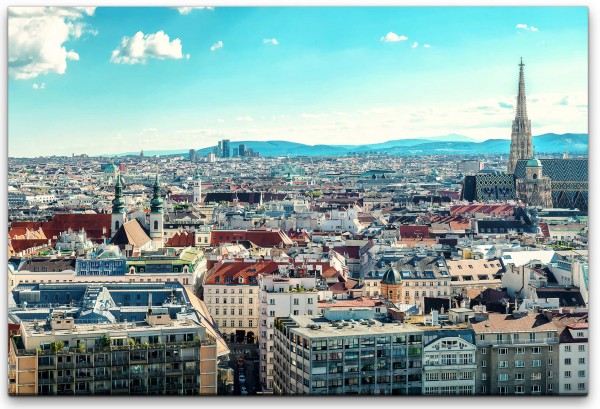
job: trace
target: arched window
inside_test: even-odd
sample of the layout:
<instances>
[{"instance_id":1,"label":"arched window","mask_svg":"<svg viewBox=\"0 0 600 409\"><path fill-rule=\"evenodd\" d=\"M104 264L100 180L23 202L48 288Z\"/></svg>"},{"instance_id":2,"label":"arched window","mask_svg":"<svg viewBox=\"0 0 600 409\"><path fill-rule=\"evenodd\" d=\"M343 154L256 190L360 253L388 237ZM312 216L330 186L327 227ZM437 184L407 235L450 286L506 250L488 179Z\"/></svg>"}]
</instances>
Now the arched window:
<instances>
[{"instance_id":1,"label":"arched window","mask_svg":"<svg viewBox=\"0 0 600 409\"><path fill-rule=\"evenodd\" d=\"M115 231L119 229L120 226L119 221L115 221Z\"/></svg>"},{"instance_id":2,"label":"arched window","mask_svg":"<svg viewBox=\"0 0 600 409\"><path fill-rule=\"evenodd\" d=\"M158 230L158 222L156 219L154 222L154 230Z\"/></svg>"},{"instance_id":3,"label":"arched window","mask_svg":"<svg viewBox=\"0 0 600 409\"><path fill-rule=\"evenodd\" d=\"M534 172L533 177L534 180L537 179L537 173L536 175Z\"/></svg>"}]
</instances>

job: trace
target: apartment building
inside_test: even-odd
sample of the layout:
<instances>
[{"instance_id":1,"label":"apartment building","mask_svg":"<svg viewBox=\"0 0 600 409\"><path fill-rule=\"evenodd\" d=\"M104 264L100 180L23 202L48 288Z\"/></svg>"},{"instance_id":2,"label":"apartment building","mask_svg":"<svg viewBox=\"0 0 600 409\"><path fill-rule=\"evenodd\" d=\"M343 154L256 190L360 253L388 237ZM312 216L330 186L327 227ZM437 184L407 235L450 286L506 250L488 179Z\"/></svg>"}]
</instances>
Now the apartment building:
<instances>
[{"instance_id":1,"label":"apartment building","mask_svg":"<svg viewBox=\"0 0 600 409\"><path fill-rule=\"evenodd\" d=\"M295 317L304 315L313 316L318 315L318 279L314 274L308 275L300 270L282 268L281 273L266 275L258 274L260 311L259 312L259 341L260 363L260 380L265 390L272 391L274 384L273 368L274 356L274 322L277 317Z\"/></svg>"},{"instance_id":2,"label":"apartment building","mask_svg":"<svg viewBox=\"0 0 600 409\"><path fill-rule=\"evenodd\" d=\"M467 329L424 331L422 373L422 395L475 395L475 381L477 373L476 348L472 330Z\"/></svg>"},{"instance_id":3,"label":"apartment building","mask_svg":"<svg viewBox=\"0 0 600 409\"><path fill-rule=\"evenodd\" d=\"M531 313L491 314L478 312L469 324L475 334L475 343L477 347L476 358L477 362L476 395L546 395L559 393L559 339L556 325L542 314Z\"/></svg>"},{"instance_id":4,"label":"apartment building","mask_svg":"<svg viewBox=\"0 0 600 409\"><path fill-rule=\"evenodd\" d=\"M359 308L343 310L326 310L323 317L296 316L277 318L275 324L274 346L275 350L275 374L274 393L281 395L349 395L356 394L379 395L413 395L421 393L421 380L422 330L412 325L395 323L389 324L373 319L373 310Z\"/></svg>"},{"instance_id":5,"label":"apartment building","mask_svg":"<svg viewBox=\"0 0 600 409\"><path fill-rule=\"evenodd\" d=\"M223 335L231 342L255 342L258 338L259 314L259 288L257 278L258 274L271 274L279 271L278 264L272 261L256 260L237 261L233 260L223 260L212 268L203 288L204 300L211 314Z\"/></svg>"},{"instance_id":6,"label":"apartment building","mask_svg":"<svg viewBox=\"0 0 600 409\"><path fill-rule=\"evenodd\" d=\"M588 339L589 335L588 318L588 313L554 313L551 320L558 329L560 340L558 361L560 373L559 372L559 395L586 395L589 391L589 350Z\"/></svg>"},{"instance_id":7,"label":"apartment building","mask_svg":"<svg viewBox=\"0 0 600 409\"><path fill-rule=\"evenodd\" d=\"M198 309L199 300L192 300L193 295L178 283L136 284L105 284L101 286L74 284L42 284L17 287L11 295L15 303L8 306L11 321L20 323L20 335L10 339L9 362L9 393L15 395L150 395L154 394L213 395L217 394L217 360L230 351L202 309ZM39 301L45 299L45 293L57 294L58 301L50 304ZM146 306L137 307L132 300L144 300Z\"/></svg>"},{"instance_id":8,"label":"apartment building","mask_svg":"<svg viewBox=\"0 0 600 409\"><path fill-rule=\"evenodd\" d=\"M461 295L466 289L477 288L488 288L499 289L502 285L502 276L503 270L500 259L473 259L451 260L446 260L447 270L451 278L450 286L452 295Z\"/></svg>"}]
</instances>

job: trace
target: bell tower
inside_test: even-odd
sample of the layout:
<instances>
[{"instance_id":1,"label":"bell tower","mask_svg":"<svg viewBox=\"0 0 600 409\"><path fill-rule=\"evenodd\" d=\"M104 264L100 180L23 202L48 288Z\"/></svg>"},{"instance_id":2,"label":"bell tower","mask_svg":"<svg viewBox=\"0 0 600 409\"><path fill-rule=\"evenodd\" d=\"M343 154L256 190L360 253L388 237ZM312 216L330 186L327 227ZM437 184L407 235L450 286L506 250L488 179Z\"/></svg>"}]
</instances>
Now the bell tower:
<instances>
[{"instance_id":1,"label":"bell tower","mask_svg":"<svg viewBox=\"0 0 600 409\"><path fill-rule=\"evenodd\" d=\"M200 203L201 201L201 189L202 191L201 185L201 181L198 169L196 169L195 174L193 180L193 202L196 203Z\"/></svg>"},{"instance_id":2,"label":"bell tower","mask_svg":"<svg viewBox=\"0 0 600 409\"><path fill-rule=\"evenodd\" d=\"M123 225L126 220L126 215L123 198L123 191L124 185L122 177L120 173L116 176L115 191L115 197L112 202L111 227L111 237L113 237L119 228Z\"/></svg>"},{"instance_id":3,"label":"bell tower","mask_svg":"<svg viewBox=\"0 0 600 409\"><path fill-rule=\"evenodd\" d=\"M153 188L153 197L150 202L150 237L152 240L154 248L157 249L164 247L164 236L163 232L164 216L163 201L160 195L160 189L158 173L155 178L155 182Z\"/></svg>"}]
</instances>

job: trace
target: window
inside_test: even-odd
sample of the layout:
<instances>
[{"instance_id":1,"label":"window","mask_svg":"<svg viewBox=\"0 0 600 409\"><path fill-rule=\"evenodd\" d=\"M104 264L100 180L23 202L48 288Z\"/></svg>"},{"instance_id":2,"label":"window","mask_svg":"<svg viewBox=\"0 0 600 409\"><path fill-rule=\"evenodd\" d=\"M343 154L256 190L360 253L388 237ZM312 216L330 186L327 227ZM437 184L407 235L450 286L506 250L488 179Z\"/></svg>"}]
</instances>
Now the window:
<instances>
[{"instance_id":1,"label":"window","mask_svg":"<svg viewBox=\"0 0 600 409\"><path fill-rule=\"evenodd\" d=\"M219 315L219 308L216 308L215 311L215 315Z\"/></svg>"},{"instance_id":2,"label":"window","mask_svg":"<svg viewBox=\"0 0 600 409\"><path fill-rule=\"evenodd\" d=\"M532 353L535 354L540 354L541 352L541 348L539 347L533 347L532 349Z\"/></svg>"},{"instance_id":3,"label":"window","mask_svg":"<svg viewBox=\"0 0 600 409\"><path fill-rule=\"evenodd\" d=\"M578 373L578 377L585 377L585 370L579 370Z\"/></svg>"},{"instance_id":4,"label":"window","mask_svg":"<svg viewBox=\"0 0 600 409\"><path fill-rule=\"evenodd\" d=\"M293 315L297 316L298 314L299 316L299 310L294 310L293 313Z\"/></svg>"},{"instance_id":5,"label":"window","mask_svg":"<svg viewBox=\"0 0 600 409\"><path fill-rule=\"evenodd\" d=\"M239 320L239 326L240 328L243 327L243 321L241 320Z\"/></svg>"},{"instance_id":6,"label":"window","mask_svg":"<svg viewBox=\"0 0 600 409\"><path fill-rule=\"evenodd\" d=\"M508 388L503 386L502 386L498 388L499 395L507 395L508 393Z\"/></svg>"},{"instance_id":7,"label":"window","mask_svg":"<svg viewBox=\"0 0 600 409\"><path fill-rule=\"evenodd\" d=\"M541 367L541 360L533 360L532 363L532 367Z\"/></svg>"},{"instance_id":8,"label":"window","mask_svg":"<svg viewBox=\"0 0 600 409\"><path fill-rule=\"evenodd\" d=\"M571 389L571 385L570 383L568 384L564 384L564 390L566 391L570 391Z\"/></svg>"},{"instance_id":9,"label":"window","mask_svg":"<svg viewBox=\"0 0 600 409\"><path fill-rule=\"evenodd\" d=\"M530 333L529 335L530 341L535 341L536 339L536 334L534 333Z\"/></svg>"},{"instance_id":10,"label":"window","mask_svg":"<svg viewBox=\"0 0 600 409\"><path fill-rule=\"evenodd\" d=\"M270 317L274 317L275 315L275 311L270 311L269 314Z\"/></svg>"},{"instance_id":11,"label":"window","mask_svg":"<svg viewBox=\"0 0 600 409\"><path fill-rule=\"evenodd\" d=\"M231 327L235 327L235 321L233 320L231 320Z\"/></svg>"},{"instance_id":12,"label":"window","mask_svg":"<svg viewBox=\"0 0 600 409\"><path fill-rule=\"evenodd\" d=\"M525 348L523 347L518 347L517 346L515 354L516 353L517 354L525 354Z\"/></svg>"},{"instance_id":13,"label":"window","mask_svg":"<svg viewBox=\"0 0 600 409\"><path fill-rule=\"evenodd\" d=\"M513 363L515 363L515 367L520 368L526 367L525 366L525 361L523 360L517 360Z\"/></svg>"},{"instance_id":14,"label":"window","mask_svg":"<svg viewBox=\"0 0 600 409\"><path fill-rule=\"evenodd\" d=\"M313 298L308 298L307 301L308 304L313 304Z\"/></svg>"},{"instance_id":15,"label":"window","mask_svg":"<svg viewBox=\"0 0 600 409\"><path fill-rule=\"evenodd\" d=\"M532 385L531 390L532 394L537 394L541 393L541 385L537 384L539 385Z\"/></svg>"},{"instance_id":16,"label":"window","mask_svg":"<svg viewBox=\"0 0 600 409\"><path fill-rule=\"evenodd\" d=\"M541 373L532 373L531 375L531 379L534 380L541 380Z\"/></svg>"},{"instance_id":17,"label":"window","mask_svg":"<svg viewBox=\"0 0 600 409\"><path fill-rule=\"evenodd\" d=\"M487 367L487 361L483 360L482 362L481 360L481 367Z\"/></svg>"},{"instance_id":18,"label":"window","mask_svg":"<svg viewBox=\"0 0 600 409\"><path fill-rule=\"evenodd\" d=\"M524 374L522 373L516 373L515 376L515 381L520 381L524 380Z\"/></svg>"},{"instance_id":19,"label":"window","mask_svg":"<svg viewBox=\"0 0 600 409\"><path fill-rule=\"evenodd\" d=\"M548 379L552 379L553 377L553 373L552 371L548 371L547 377Z\"/></svg>"},{"instance_id":20,"label":"window","mask_svg":"<svg viewBox=\"0 0 600 409\"><path fill-rule=\"evenodd\" d=\"M253 304L253 299L251 298L249 298L249 304Z\"/></svg>"},{"instance_id":21,"label":"window","mask_svg":"<svg viewBox=\"0 0 600 409\"><path fill-rule=\"evenodd\" d=\"M508 381L508 374L499 374L498 377L498 381L501 382Z\"/></svg>"},{"instance_id":22,"label":"window","mask_svg":"<svg viewBox=\"0 0 600 409\"><path fill-rule=\"evenodd\" d=\"M485 348L481 348L480 352L482 353L480 354L487 354L487 349Z\"/></svg>"},{"instance_id":23,"label":"window","mask_svg":"<svg viewBox=\"0 0 600 409\"><path fill-rule=\"evenodd\" d=\"M235 315L235 309L233 308L231 308L231 315Z\"/></svg>"},{"instance_id":24,"label":"window","mask_svg":"<svg viewBox=\"0 0 600 409\"><path fill-rule=\"evenodd\" d=\"M506 348L499 348L498 351L498 355L507 355L508 353L508 349ZM498 334L499 337L503 336L500 334Z\"/></svg>"},{"instance_id":25,"label":"window","mask_svg":"<svg viewBox=\"0 0 600 409\"><path fill-rule=\"evenodd\" d=\"M485 339L485 335L481 334L480 333L479 338L480 341L484 341Z\"/></svg>"},{"instance_id":26,"label":"window","mask_svg":"<svg viewBox=\"0 0 600 409\"><path fill-rule=\"evenodd\" d=\"M243 304L243 298L239 298L238 301L238 303Z\"/></svg>"},{"instance_id":27,"label":"window","mask_svg":"<svg viewBox=\"0 0 600 409\"><path fill-rule=\"evenodd\" d=\"M553 352L553 347L554 346L550 345L548 347L548 352Z\"/></svg>"},{"instance_id":28,"label":"window","mask_svg":"<svg viewBox=\"0 0 600 409\"><path fill-rule=\"evenodd\" d=\"M508 361L498 361L498 368L508 368Z\"/></svg>"},{"instance_id":29,"label":"window","mask_svg":"<svg viewBox=\"0 0 600 409\"><path fill-rule=\"evenodd\" d=\"M248 311L249 316L250 315L253 315L253 310L251 307Z\"/></svg>"},{"instance_id":30,"label":"window","mask_svg":"<svg viewBox=\"0 0 600 409\"><path fill-rule=\"evenodd\" d=\"M579 363L580 364L585 364L585 358L581 357L581 359L580 357L578 361Z\"/></svg>"},{"instance_id":31,"label":"window","mask_svg":"<svg viewBox=\"0 0 600 409\"><path fill-rule=\"evenodd\" d=\"M552 366L553 364L553 358L548 358L548 366Z\"/></svg>"},{"instance_id":32,"label":"window","mask_svg":"<svg viewBox=\"0 0 600 409\"><path fill-rule=\"evenodd\" d=\"M564 377L566 378L570 378L571 376L571 371L564 371Z\"/></svg>"},{"instance_id":33,"label":"window","mask_svg":"<svg viewBox=\"0 0 600 409\"><path fill-rule=\"evenodd\" d=\"M564 360L564 364L567 365L571 365L571 358L565 358Z\"/></svg>"},{"instance_id":34,"label":"window","mask_svg":"<svg viewBox=\"0 0 600 409\"><path fill-rule=\"evenodd\" d=\"M524 386L520 385L522 386L515 386L515 394L519 395L523 395L524 393Z\"/></svg>"},{"instance_id":35,"label":"window","mask_svg":"<svg viewBox=\"0 0 600 409\"><path fill-rule=\"evenodd\" d=\"M248 322L248 326L251 327L253 327L253 320L249 320Z\"/></svg>"},{"instance_id":36,"label":"window","mask_svg":"<svg viewBox=\"0 0 600 409\"><path fill-rule=\"evenodd\" d=\"M239 310L239 314L237 315L243 315L243 309L240 308Z\"/></svg>"},{"instance_id":37,"label":"window","mask_svg":"<svg viewBox=\"0 0 600 409\"><path fill-rule=\"evenodd\" d=\"M565 345L564 347L564 351L567 352L571 352L571 346L569 345Z\"/></svg>"},{"instance_id":38,"label":"window","mask_svg":"<svg viewBox=\"0 0 600 409\"><path fill-rule=\"evenodd\" d=\"M487 375L485 372L481 374L481 379L482 381L486 381L487 379Z\"/></svg>"},{"instance_id":39,"label":"window","mask_svg":"<svg viewBox=\"0 0 600 409\"><path fill-rule=\"evenodd\" d=\"M585 345L579 345L578 347L578 351L581 352L585 352Z\"/></svg>"},{"instance_id":40,"label":"window","mask_svg":"<svg viewBox=\"0 0 600 409\"><path fill-rule=\"evenodd\" d=\"M578 390L583 391L581 390L585 390L585 383L578 383Z\"/></svg>"}]
</instances>

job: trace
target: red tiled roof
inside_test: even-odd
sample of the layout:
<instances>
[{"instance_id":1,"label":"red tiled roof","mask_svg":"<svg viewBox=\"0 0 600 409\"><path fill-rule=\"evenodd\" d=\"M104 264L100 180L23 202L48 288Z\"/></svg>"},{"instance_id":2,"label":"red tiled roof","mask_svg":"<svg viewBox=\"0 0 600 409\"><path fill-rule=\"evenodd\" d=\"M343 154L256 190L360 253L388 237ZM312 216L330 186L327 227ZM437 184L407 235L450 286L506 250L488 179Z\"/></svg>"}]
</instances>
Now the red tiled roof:
<instances>
[{"instance_id":1,"label":"red tiled roof","mask_svg":"<svg viewBox=\"0 0 600 409\"><path fill-rule=\"evenodd\" d=\"M13 249L15 253L19 253L28 249L43 246L48 245L48 239L23 239L19 240L12 240L11 243Z\"/></svg>"},{"instance_id":2,"label":"red tiled roof","mask_svg":"<svg viewBox=\"0 0 600 409\"><path fill-rule=\"evenodd\" d=\"M205 282L205 285L217 284L216 280L219 276L219 284L227 284L225 277L232 277L231 284L238 284L240 276L244 278L244 284L249 284L248 277L255 277L259 274L270 274L279 271L278 264L272 261L264 262L228 262L222 263L219 267L215 266L216 270L212 272Z\"/></svg>"},{"instance_id":3,"label":"red tiled roof","mask_svg":"<svg viewBox=\"0 0 600 409\"><path fill-rule=\"evenodd\" d=\"M399 231L400 229L400 238L425 238L429 237L429 227L420 225L401 225Z\"/></svg>"},{"instance_id":4,"label":"red tiled roof","mask_svg":"<svg viewBox=\"0 0 600 409\"><path fill-rule=\"evenodd\" d=\"M195 245L195 235L192 233L188 233L186 230L180 233L178 232L165 243L165 247L190 247Z\"/></svg>"},{"instance_id":5,"label":"red tiled roof","mask_svg":"<svg viewBox=\"0 0 600 409\"><path fill-rule=\"evenodd\" d=\"M548 223L539 223L539 226L544 237L550 237L550 235Z\"/></svg>"},{"instance_id":6,"label":"red tiled roof","mask_svg":"<svg viewBox=\"0 0 600 409\"><path fill-rule=\"evenodd\" d=\"M89 239L93 241L100 241L103 237L109 237L111 225L111 214L71 214L66 213L62 214L55 214L50 222L15 222L11 223L11 228L17 228L22 227L32 230L36 230L41 227L46 237L49 238L58 237L60 233L68 230L69 228L73 230L85 230Z\"/></svg>"}]
</instances>

